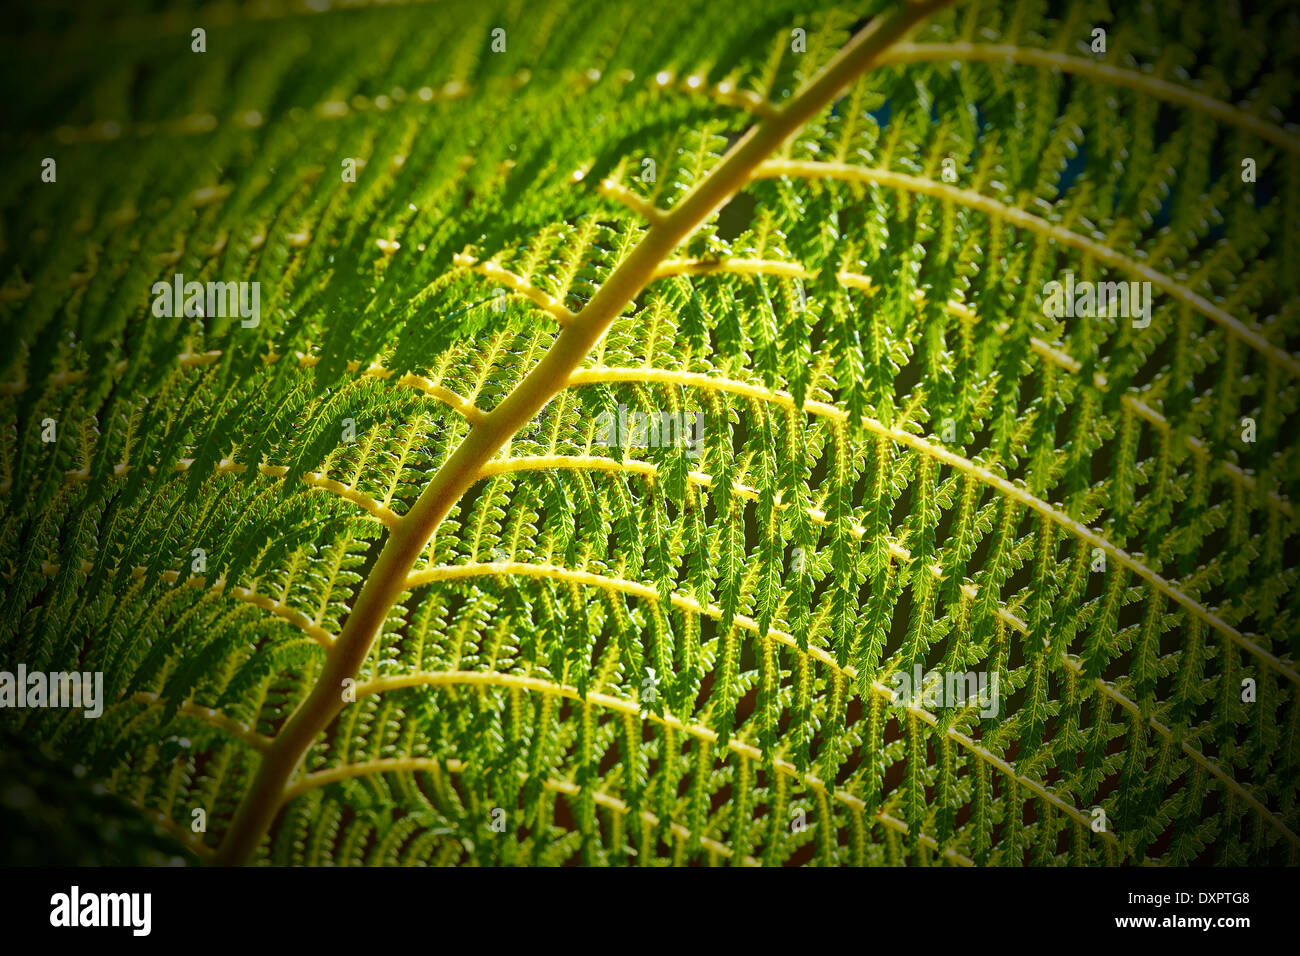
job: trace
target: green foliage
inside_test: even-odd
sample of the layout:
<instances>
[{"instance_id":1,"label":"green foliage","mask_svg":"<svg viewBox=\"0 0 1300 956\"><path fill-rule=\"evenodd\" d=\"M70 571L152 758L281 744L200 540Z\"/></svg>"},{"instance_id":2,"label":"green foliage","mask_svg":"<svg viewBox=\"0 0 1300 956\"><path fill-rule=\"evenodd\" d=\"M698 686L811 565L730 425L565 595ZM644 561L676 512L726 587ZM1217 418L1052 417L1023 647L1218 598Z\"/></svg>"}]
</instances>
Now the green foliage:
<instances>
[{"instance_id":1,"label":"green foliage","mask_svg":"<svg viewBox=\"0 0 1300 956\"><path fill-rule=\"evenodd\" d=\"M102 785L88 781L84 764L66 767L20 736L5 734L0 740L0 831L6 836L0 861L4 866L35 866L176 865L199 862L186 846L121 797L106 792Z\"/></svg>"},{"instance_id":2,"label":"green foliage","mask_svg":"<svg viewBox=\"0 0 1300 956\"><path fill-rule=\"evenodd\" d=\"M677 245L544 409L499 449L427 543L356 675L355 697L313 742L255 859L278 864L916 864L1295 863L1300 844L1297 547L1300 229L1300 138L1281 54L1300 38L1283 3L1239 21L1203 5L960 3L929 18L777 149L730 202ZM0 401L0 665L105 673L105 712L3 709L0 723L159 819L204 858L217 848L273 739L311 692L387 539L480 421L516 389L662 214L705 185L733 142L801 90L864 23L859 5L770 0L755 4L489 3L203 9L172 17L142 2L88 10L57 40L58 16L29 9L3 44L5 88L26 91L7 130L0 190L0 333L8 343ZM156 316L150 288L179 272L189 281L260 282L261 319ZM1150 280L1152 321L1048 315L1045 284ZM893 700L894 679L917 669L997 678L998 708ZM640 442L639 420L692 441ZM190 52L189 22L206 27L206 53ZM1092 27L1107 28L1106 53L1091 51Z\"/></svg>"}]
</instances>

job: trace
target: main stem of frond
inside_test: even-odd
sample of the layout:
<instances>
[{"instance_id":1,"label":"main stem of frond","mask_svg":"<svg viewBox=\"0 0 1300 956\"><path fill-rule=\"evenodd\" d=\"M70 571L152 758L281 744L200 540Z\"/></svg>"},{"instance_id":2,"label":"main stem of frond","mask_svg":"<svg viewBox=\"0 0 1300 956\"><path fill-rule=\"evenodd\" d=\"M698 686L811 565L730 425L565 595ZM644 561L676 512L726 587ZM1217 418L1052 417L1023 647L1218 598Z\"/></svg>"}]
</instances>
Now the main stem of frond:
<instances>
[{"instance_id":1,"label":"main stem of frond","mask_svg":"<svg viewBox=\"0 0 1300 956\"><path fill-rule=\"evenodd\" d=\"M749 130L705 179L649 229L630 255L619 265L572 322L564 327L544 357L507 397L474 425L466 439L433 477L410 510L393 529L365 583L312 692L276 735L239 807L217 855L218 863L246 864L276 816L288 784L312 743L344 707L343 680L356 677L389 611L405 589L408 576L442 520L475 480L480 469L559 392L615 319L653 277L661 262L718 208L746 185L759 165L916 24L954 0L927 0L906 4L891 17L880 17L865 26L817 75L780 109Z\"/></svg>"}]
</instances>

